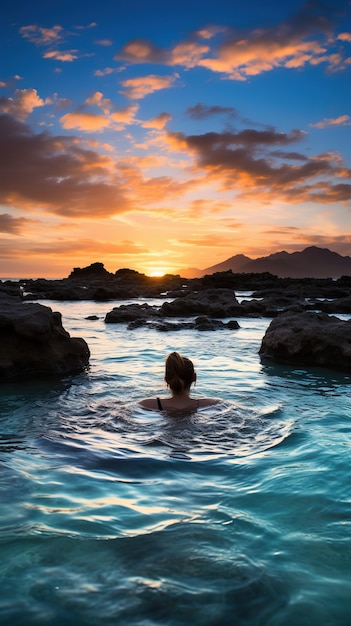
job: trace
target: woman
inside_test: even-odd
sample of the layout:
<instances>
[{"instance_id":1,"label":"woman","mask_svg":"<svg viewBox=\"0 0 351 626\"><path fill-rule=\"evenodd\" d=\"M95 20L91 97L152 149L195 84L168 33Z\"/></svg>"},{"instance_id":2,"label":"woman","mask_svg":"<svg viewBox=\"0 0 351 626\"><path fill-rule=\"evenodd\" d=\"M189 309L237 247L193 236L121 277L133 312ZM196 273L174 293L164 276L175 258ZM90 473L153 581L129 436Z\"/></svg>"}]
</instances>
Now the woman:
<instances>
[{"instance_id":1,"label":"woman","mask_svg":"<svg viewBox=\"0 0 351 626\"><path fill-rule=\"evenodd\" d=\"M166 359L165 368L165 380L172 393L171 398L148 398L140 401L139 404L147 409L156 410L195 410L199 407L206 407L218 403L220 399L210 398L203 398L195 399L190 397L190 388L192 384L196 382L196 373L192 361L186 357L182 356L176 352L172 352Z\"/></svg>"}]
</instances>

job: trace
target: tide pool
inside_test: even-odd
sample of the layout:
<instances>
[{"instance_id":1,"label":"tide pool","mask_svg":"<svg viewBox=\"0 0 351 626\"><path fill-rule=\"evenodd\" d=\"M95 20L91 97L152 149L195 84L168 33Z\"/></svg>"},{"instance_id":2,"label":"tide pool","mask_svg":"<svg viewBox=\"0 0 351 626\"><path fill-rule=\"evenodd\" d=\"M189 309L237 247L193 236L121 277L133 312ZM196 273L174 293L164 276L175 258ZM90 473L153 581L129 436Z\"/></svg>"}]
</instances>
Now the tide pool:
<instances>
[{"instance_id":1,"label":"tide pool","mask_svg":"<svg viewBox=\"0 0 351 626\"><path fill-rule=\"evenodd\" d=\"M105 325L104 316L115 303L78 302L70 303L44 301L45 305L62 312L64 326L72 336L84 337L92 350L89 371L64 379L0 386L0 623L4 626L97 626L105 624L139 626L227 625L268 626L349 626L351 619L351 493L350 483L351 421L351 376L329 370L262 364L257 353L270 319L239 319L240 329L211 332L181 331L162 333L144 327L127 332L126 325ZM165 356L175 349L193 360L198 377L193 396L220 396L223 402L191 414L173 416L141 409L136 402L146 396L168 395L163 381ZM98 315L98 321L87 320L88 315Z\"/></svg>"}]
</instances>

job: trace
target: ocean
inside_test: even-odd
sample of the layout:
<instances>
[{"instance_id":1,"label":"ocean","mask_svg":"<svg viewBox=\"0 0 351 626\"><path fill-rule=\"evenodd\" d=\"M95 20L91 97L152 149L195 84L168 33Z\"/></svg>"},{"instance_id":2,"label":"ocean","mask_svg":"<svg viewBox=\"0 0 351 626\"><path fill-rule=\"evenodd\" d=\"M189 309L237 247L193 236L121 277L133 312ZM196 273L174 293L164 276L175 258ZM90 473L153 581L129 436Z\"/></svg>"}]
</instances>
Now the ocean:
<instances>
[{"instance_id":1,"label":"ocean","mask_svg":"<svg viewBox=\"0 0 351 626\"><path fill-rule=\"evenodd\" d=\"M348 626L351 622L351 375L330 370L261 363L258 351L270 319L239 318L239 330L161 332L143 327L128 331L125 324L105 325L104 314L123 302L41 302L62 313L64 326L72 335L85 338L92 352L88 371L62 379L0 385L0 622L2 626L157 626L297 626ZM193 395L221 397L220 404L189 414L170 415L141 409L136 402L143 397L167 396L164 380L164 359L174 349L194 360L198 380ZM85 319L97 314L98 320Z\"/></svg>"}]
</instances>

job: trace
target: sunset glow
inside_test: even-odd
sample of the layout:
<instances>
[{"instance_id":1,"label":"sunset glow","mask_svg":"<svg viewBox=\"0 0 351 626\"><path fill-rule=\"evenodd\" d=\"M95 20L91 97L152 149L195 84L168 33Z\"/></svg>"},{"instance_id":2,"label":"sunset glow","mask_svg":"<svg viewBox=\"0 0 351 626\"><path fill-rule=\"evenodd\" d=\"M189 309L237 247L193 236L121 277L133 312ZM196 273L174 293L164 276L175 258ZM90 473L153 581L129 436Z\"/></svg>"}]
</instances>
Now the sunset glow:
<instances>
[{"instance_id":1,"label":"sunset glow","mask_svg":"<svg viewBox=\"0 0 351 626\"><path fill-rule=\"evenodd\" d=\"M206 268L239 253L253 258L284 250L292 252L314 244L351 256L351 109L351 4L346 0L332 2L253 2L244 9L241 2L181 0L173 5L157 1L87 5L80 2L49 5L16 1L6 7L1 25L0 118L0 277L65 277L73 268L99 261L110 271L128 267L152 276L181 272L181 268Z\"/></svg>"}]
</instances>

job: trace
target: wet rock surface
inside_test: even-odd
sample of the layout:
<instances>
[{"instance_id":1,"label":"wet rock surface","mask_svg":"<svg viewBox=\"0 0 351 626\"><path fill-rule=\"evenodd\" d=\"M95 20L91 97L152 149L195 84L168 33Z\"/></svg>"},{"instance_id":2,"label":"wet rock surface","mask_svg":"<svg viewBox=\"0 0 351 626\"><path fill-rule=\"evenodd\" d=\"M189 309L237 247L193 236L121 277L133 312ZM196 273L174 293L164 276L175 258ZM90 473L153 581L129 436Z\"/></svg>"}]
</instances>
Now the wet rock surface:
<instances>
[{"instance_id":1,"label":"wet rock surface","mask_svg":"<svg viewBox=\"0 0 351 626\"><path fill-rule=\"evenodd\" d=\"M304 312L297 314L285 313L272 320L263 338L259 352L263 360L268 358L280 363L313 366L319 366L346 371L351 371L351 321L344 321L324 313Z\"/></svg>"},{"instance_id":2,"label":"wet rock surface","mask_svg":"<svg viewBox=\"0 0 351 626\"><path fill-rule=\"evenodd\" d=\"M0 340L1 344L0 359L0 382L14 381L53 375L64 376L82 371L88 364L90 354L88 346L83 338L72 338L62 325L61 313L53 312L50 308L37 303L24 303L19 296L12 296L0 292Z\"/></svg>"}]
</instances>

